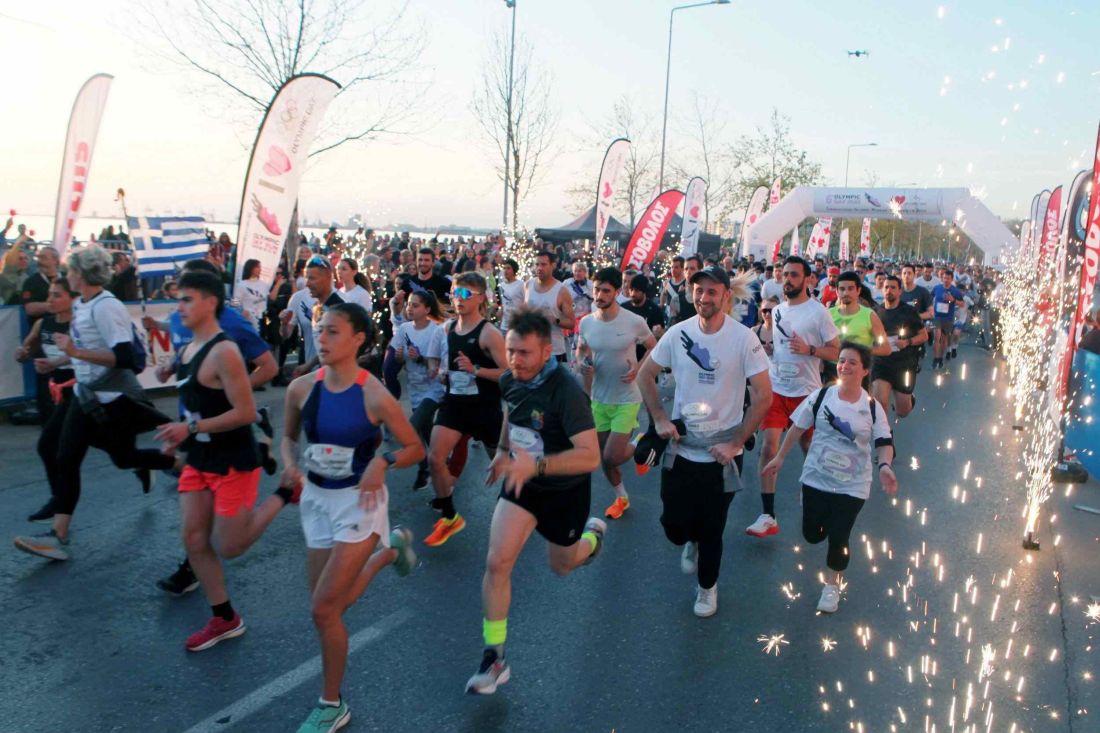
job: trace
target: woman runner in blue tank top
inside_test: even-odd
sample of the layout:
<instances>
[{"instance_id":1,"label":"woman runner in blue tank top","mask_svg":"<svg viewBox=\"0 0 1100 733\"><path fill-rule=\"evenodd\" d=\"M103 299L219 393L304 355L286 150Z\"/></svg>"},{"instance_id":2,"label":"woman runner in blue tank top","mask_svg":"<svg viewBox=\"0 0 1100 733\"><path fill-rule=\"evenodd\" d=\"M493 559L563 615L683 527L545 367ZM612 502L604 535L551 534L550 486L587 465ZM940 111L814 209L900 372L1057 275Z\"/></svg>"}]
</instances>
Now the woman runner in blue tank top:
<instances>
[{"instance_id":1,"label":"woman runner in blue tank top","mask_svg":"<svg viewBox=\"0 0 1100 733\"><path fill-rule=\"evenodd\" d=\"M286 394L282 487L301 487L301 520L306 541L313 619L321 640L323 667L323 694L300 731L336 730L350 721L350 711L339 693L346 665L348 635L342 619L343 612L358 599L376 574L387 565L394 564L400 576L408 575L416 561L411 531L401 528L389 529L388 496L383 477L388 469L414 465L424 457L422 444L397 402L377 379L358 366L357 357L374 346L376 332L367 312L357 304L343 303L331 306L321 320L317 347L322 368L293 381ZM402 445L399 451L381 451L381 425ZM304 431L307 442L299 451L299 434Z\"/></svg>"}]
</instances>

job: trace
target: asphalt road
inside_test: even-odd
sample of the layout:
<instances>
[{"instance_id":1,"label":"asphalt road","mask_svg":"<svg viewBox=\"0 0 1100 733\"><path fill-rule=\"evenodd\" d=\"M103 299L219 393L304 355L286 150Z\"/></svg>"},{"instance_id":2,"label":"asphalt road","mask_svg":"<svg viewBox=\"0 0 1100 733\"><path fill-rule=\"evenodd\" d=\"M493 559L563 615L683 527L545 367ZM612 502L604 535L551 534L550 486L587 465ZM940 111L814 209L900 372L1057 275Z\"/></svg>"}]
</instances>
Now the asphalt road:
<instances>
[{"instance_id":1,"label":"asphalt road","mask_svg":"<svg viewBox=\"0 0 1100 733\"><path fill-rule=\"evenodd\" d=\"M1002 407L990 394L994 364L986 352L967 345L939 386L927 369L919 376L917 411L897 428L901 491L894 503L877 489L857 522L847 589L837 615L815 614L824 549L801 539L797 484L800 461L793 455L781 475L777 508L782 532L762 541L742 533L759 512L756 454L746 457L747 490L736 497L730 512L717 615L701 621L691 614L695 579L680 574L677 548L665 541L659 525L658 475L627 476L634 506L609 532L604 554L594 563L561 580L546 565L544 541L534 536L516 570L508 643L513 679L491 698L466 697L462 689L481 656L479 588L495 491L481 487L486 458L474 453L455 497L469 527L440 549L420 548L421 565L409 579L384 572L346 617L354 642L344 694L354 712L350 731L951 731L1099 731L1093 622L1086 616L1089 594L1100 594L1096 553L1100 517L1072 509L1074 503L1100 507L1100 482L1054 496L1042 518L1040 553L1021 550L1023 491L1017 479L1019 440L998 418ZM143 497L136 480L93 450L84 464L84 495L74 523L73 560L51 564L10 549L0 554L0 597L5 633L0 636L0 731L294 731L319 695L318 648L309 616L303 545L296 508L289 508L243 558L227 563L230 595L249 626L246 635L196 655L184 652L184 638L203 624L209 612L200 591L182 599L164 597L152 584L181 558L175 486L163 475L151 494ZM23 520L47 495L32 428L0 426L2 533L6 537L37 530ZM391 519L424 537L434 518L424 493L411 493L412 471L405 471L391 486ZM603 510L612 494L600 475L594 479L594 510ZM257 397L281 414L282 390L269 389ZM275 489L275 479L264 477L262 496Z\"/></svg>"}]
</instances>

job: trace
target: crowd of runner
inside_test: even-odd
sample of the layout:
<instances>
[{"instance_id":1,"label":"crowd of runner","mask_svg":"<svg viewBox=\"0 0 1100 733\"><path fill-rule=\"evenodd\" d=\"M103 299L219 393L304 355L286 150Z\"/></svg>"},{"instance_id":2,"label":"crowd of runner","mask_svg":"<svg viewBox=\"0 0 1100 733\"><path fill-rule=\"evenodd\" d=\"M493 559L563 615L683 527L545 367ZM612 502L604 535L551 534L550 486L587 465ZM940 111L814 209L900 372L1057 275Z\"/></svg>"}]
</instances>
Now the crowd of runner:
<instances>
[{"instance_id":1,"label":"crowd of runner","mask_svg":"<svg viewBox=\"0 0 1100 733\"><path fill-rule=\"evenodd\" d=\"M385 567L407 576L418 563L411 530L390 524L389 491L430 489L437 520L422 544L436 553L465 529L457 487L470 450L483 449L490 460L485 485L499 484L482 584L482 657L465 689L489 695L510 678L506 646L513 567L535 531L549 544L548 563L558 576L570 573L600 556L612 522L631 510L623 466L660 467L661 529L680 553L680 568L694 579L692 612L702 618L716 614L726 516L735 491L758 482L762 512L745 533L761 539L781 532L775 506L778 472L797 442L801 449L802 538L825 544L819 613L837 612L853 527L876 478L887 495L897 491L891 424L914 410L916 376L923 366L947 371L965 332L990 349L997 345L997 273L990 268L865 260L841 262L788 257L772 265L747 259L660 256L640 272L620 270L581 247L505 246L499 238L449 245L360 233L344 243L331 231L323 241L303 242L270 285L259 278L259 262L244 262L242 283L227 297L226 256L190 261L173 284L179 308L165 323L146 318L143 326L169 332L175 358L155 368L159 381L175 380L179 406L168 416L154 408L137 380L148 356L123 302L106 288L118 268L114 254L95 245L76 249L64 267L42 247L38 270L45 285L24 298L34 325L15 355L42 376L44 425L38 446L51 494L29 520L51 524L46 533L16 537L17 549L60 562L78 551L70 526L80 497L81 463L89 447L101 448L148 492L156 471L172 474L180 495L183 562L156 585L175 597L201 588L211 609L210 619L184 642L195 653L245 633L245 622L229 597L222 561L245 553L289 504L298 506L323 666L322 696L299 731L336 731L351 719L341 688L349 643L342 616ZM253 395L268 384L287 385L280 435ZM592 516L592 475L600 469L610 485L606 509ZM743 452L761 443L759 478L742 476ZM278 490L259 500L260 471L279 474ZM418 466L410 486L396 486L392 470ZM138 435L152 431L159 448L137 448ZM523 265L508 253L528 252ZM297 366L283 366L296 349Z\"/></svg>"}]
</instances>

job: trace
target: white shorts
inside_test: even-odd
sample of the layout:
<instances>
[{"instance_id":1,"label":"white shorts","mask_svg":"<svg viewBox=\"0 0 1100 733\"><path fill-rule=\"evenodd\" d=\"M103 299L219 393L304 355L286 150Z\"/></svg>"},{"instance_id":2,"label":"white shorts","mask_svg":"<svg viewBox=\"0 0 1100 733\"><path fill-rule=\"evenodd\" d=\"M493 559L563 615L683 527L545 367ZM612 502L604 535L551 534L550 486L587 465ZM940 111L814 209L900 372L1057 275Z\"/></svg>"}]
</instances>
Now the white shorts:
<instances>
[{"instance_id":1,"label":"white shorts","mask_svg":"<svg viewBox=\"0 0 1100 733\"><path fill-rule=\"evenodd\" d=\"M331 549L335 542L353 544L367 540L372 534L377 534L381 545L389 548L390 530L388 514L388 491L384 486L378 493L378 504L374 511L369 512L360 507L360 491L356 486L340 489L328 489L320 488L306 480L300 500L300 516L307 547L311 549Z\"/></svg>"}]
</instances>

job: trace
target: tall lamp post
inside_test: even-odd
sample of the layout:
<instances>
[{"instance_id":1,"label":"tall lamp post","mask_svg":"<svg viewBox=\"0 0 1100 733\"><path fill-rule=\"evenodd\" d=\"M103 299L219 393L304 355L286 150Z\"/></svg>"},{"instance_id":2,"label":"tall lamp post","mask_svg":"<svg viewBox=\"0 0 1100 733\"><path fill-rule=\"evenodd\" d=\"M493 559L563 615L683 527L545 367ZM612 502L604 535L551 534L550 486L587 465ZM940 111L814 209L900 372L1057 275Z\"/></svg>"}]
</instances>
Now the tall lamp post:
<instances>
[{"instance_id":1,"label":"tall lamp post","mask_svg":"<svg viewBox=\"0 0 1100 733\"><path fill-rule=\"evenodd\" d=\"M506 102L506 112L507 122L506 143L504 153L504 181L502 227L502 231L506 231L508 227L508 208L509 184L510 179L509 170L510 156L513 140L512 120L511 116L513 92L513 76L515 41L516 19L516 0L504 0L506 7L512 10L510 52L508 70L508 94Z\"/></svg>"},{"instance_id":2,"label":"tall lamp post","mask_svg":"<svg viewBox=\"0 0 1100 733\"><path fill-rule=\"evenodd\" d=\"M870 147L877 146L876 142L865 143L851 144L847 146L846 164L845 173L845 187L849 186L848 185L850 158L851 150L856 147Z\"/></svg>"},{"instance_id":3,"label":"tall lamp post","mask_svg":"<svg viewBox=\"0 0 1100 733\"><path fill-rule=\"evenodd\" d=\"M666 83L665 87L660 166L658 193L664 190L664 173L666 142L671 59L674 15L676 11L704 6L729 4L732 0L711 0L707 2L702 2L678 6L671 9L670 13L668 51L666 61Z\"/></svg>"}]
</instances>

